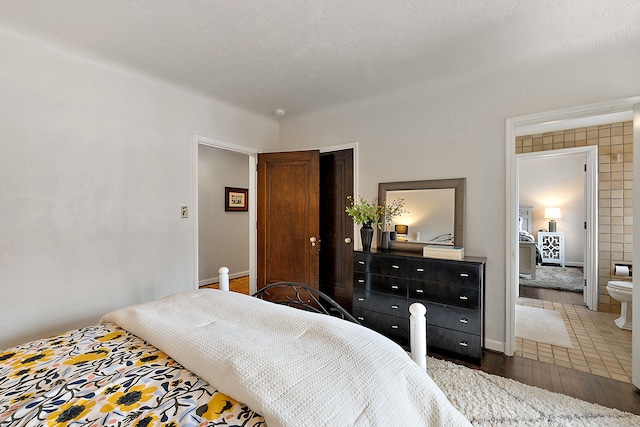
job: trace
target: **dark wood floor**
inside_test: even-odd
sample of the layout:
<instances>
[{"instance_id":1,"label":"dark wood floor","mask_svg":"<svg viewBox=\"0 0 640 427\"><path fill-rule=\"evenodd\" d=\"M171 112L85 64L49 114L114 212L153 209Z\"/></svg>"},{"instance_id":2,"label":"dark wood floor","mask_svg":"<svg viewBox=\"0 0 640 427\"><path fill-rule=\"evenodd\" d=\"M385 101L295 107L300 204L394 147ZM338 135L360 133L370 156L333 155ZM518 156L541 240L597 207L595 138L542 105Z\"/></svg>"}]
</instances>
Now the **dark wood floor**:
<instances>
[{"instance_id":1,"label":"dark wood floor","mask_svg":"<svg viewBox=\"0 0 640 427\"><path fill-rule=\"evenodd\" d=\"M516 356L509 357L500 353L485 350L481 366L433 354L431 356L447 360L489 373L516 380L523 383L570 396L607 407L614 408L640 415L640 390L631 384L563 367ZM579 293L527 287L520 286L520 296L577 305L583 304L583 295Z\"/></svg>"},{"instance_id":2,"label":"dark wood floor","mask_svg":"<svg viewBox=\"0 0 640 427\"><path fill-rule=\"evenodd\" d=\"M566 368L516 356L507 356L501 353L486 350L483 354L483 360L480 366L444 356L432 353L428 355L483 371L487 373L501 376L554 392L564 394L586 401L640 415L640 392L634 385ZM582 294L571 292L562 292L551 290L526 287L520 287L520 295L529 298L535 298L572 304L582 304ZM230 280L230 288L239 292L248 294L248 281L241 279Z\"/></svg>"},{"instance_id":3,"label":"dark wood floor","mask_svg":"<svg viewBox=\"0 0 640 427\"><path fill-rule=\"evenodd\" d=\"M546 301L557 302L565 304L584 305L583 293L577 292L570 292L539 288L520 286L519 289L519 295L524 298L541 299Z\"/></svg>"}]
</instances>

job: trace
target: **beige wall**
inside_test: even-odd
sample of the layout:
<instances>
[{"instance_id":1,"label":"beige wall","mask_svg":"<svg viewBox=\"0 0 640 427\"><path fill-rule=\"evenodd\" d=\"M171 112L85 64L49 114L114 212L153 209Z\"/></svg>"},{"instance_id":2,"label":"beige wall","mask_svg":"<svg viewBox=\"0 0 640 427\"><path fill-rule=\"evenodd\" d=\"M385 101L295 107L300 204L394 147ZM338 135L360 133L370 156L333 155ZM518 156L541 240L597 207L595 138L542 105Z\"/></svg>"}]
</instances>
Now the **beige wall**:
<instances>
[{"instance_id":1,"label":"beige wall","mask_svg":"<svg viewBox=\"0 0 640 427\"><path fill-rule=\"evenodd\" d=\"M188 219L181 219L181 206L194 207L194 134L260 149L276 149L278 142L278 122L227 105L146 76L100 62L9 33L0 28L0 51L3 55L0 76L0 213L0 349L94 323L113 309L159 298L196 287L194 252L194 210Z\"/></svg>"},{"instance_id":2,"label":"beige wall","mask_svg":"<svg viewBox=\"0 0 640 427\"><path fill-rule=\"evenodd\" d=\"M633 255L633 121L628 121L604 125L516 137L516 154L583 146L597 145L599 154L598 184L599 188L599 236L598 275L599 297L598 311L620 313L620 303L610 297L606 289L607 282L612 279L621 280L613 275L614 264L618 262L631 264Z\"/></svg>"},{"instance_id":3,"label":"beige wall","mask_svg":"<svg viewBox=\"0 0 640 427\"><path fill-rule=\"evenodd\" d=\"M226 212L224 204L225 196L225 187L249 188L249 155L203 145L198 146L198 237L199 274L198 281L201 286L218 282L218 269L223 266L229 268L230 279L249 275L249 212Z\"/></svg>"}]
</instances>

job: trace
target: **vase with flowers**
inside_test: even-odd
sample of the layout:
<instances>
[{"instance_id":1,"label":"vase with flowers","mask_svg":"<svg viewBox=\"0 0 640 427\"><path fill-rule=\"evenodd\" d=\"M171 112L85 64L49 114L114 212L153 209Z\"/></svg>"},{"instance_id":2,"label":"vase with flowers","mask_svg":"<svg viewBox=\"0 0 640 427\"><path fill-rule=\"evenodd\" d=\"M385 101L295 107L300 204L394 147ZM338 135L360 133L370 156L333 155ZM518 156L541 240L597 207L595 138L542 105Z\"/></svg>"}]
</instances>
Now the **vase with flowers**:
<instances>
[{"instance_id":1,"label":"vase with flowers","mask_svg":"<svg viewBox=\"0 0 640 427\"><path fill-rule=\"evenodd\" d=\"M384 229L382 233L382 237L381 248L385 250L390 248L391 233L390 228L393 219L405 213L409 213L404 207L404 199L399 198L388 204L384 201L382 207L381 206L383 221L384 219Z\"/></svg>"},{"instance_id":2,"label":"vase with flowers","mask_svg":"<svg viewBox=\"0 0 640 427\"><path fill-rule=\"evenodd\" d=\"M377 203L377 199L375 197L371 203L360 196L357 202L350 196L348 196L349 203L346 207L345 212L353 219L354 223L361 226L360 232L363 251L370 251L374 232L373 225L377 225L380 229L380 219L384 209Z\"/></svg>"}]
</instances>

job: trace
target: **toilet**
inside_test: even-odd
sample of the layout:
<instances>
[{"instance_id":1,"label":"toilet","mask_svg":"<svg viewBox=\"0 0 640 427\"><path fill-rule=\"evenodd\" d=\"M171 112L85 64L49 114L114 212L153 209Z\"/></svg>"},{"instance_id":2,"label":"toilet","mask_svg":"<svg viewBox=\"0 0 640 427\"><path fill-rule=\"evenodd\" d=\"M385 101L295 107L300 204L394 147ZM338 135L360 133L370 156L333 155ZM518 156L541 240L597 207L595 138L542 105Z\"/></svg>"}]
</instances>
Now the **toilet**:
<instances>
[{"instance_id":1,"label":"toilet","mask_svg":"<svg viewBox=\"0 0 640 427\"><path fill-rule=\"evenodd\" d=\"M616 300L621 302L621 316L615 320L616 325L621 329L632 330L632 297L633 283L626 281L609 281L606 288L610 296Z\"/></svg>"}]
</instances>

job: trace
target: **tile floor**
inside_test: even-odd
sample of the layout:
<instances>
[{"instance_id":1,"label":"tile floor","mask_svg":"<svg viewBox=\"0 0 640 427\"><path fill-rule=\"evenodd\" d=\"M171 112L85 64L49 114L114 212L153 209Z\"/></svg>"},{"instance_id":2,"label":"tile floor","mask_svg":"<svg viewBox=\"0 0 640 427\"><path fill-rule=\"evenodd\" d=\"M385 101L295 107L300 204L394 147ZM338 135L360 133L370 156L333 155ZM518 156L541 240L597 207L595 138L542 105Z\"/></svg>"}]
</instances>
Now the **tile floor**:
<instances>
[{"instance_id":1,"label":"tile floor","mask_svg":"<svg viewBox=\"0 0 640 427\"><path fill-rule=\"evenodd\" d=\"M621 330L614 323L614 319L620 315L590 311L584 306L520 297L516 303L522 305L559 311L563 319L572 342L573 348L568 348L516 338L516 355L613 379L631 383L631 365L632 335L631 331Z\"/></svg>"}]
</instances>

